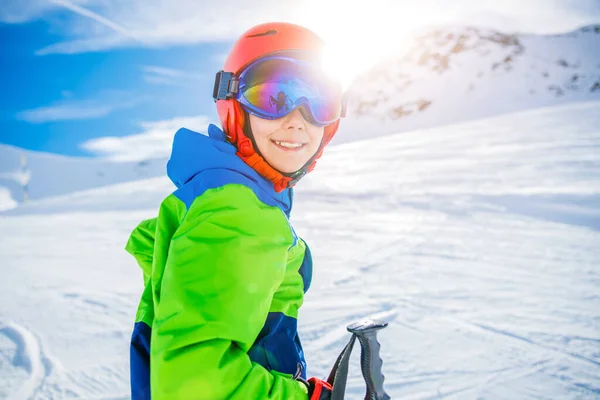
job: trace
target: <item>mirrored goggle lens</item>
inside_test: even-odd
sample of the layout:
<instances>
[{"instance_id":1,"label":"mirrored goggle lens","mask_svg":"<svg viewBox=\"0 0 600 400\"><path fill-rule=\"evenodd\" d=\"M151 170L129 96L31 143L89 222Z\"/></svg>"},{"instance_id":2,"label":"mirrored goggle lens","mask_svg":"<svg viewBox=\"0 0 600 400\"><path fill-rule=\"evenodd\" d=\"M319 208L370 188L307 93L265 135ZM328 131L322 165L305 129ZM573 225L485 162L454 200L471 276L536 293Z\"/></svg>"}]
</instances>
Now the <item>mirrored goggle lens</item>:
<instances>
[{"instance_id":1,"label":"mirrored goggle lens","mask_svg":"<svg viewBox=\"0 0 600 400\"><path fill-rule=\"evenodd\" d=\"M260 61L244 71L240 77L240 94L238 100L255 112L265 117L275 119L286 115L297 107L303 106L309 111L314 123L321 125L329 124L340 118L342 106L342 91L341 86L326 75L306 62L285 58L271 58Z\"/></svg>"}]
</instances>

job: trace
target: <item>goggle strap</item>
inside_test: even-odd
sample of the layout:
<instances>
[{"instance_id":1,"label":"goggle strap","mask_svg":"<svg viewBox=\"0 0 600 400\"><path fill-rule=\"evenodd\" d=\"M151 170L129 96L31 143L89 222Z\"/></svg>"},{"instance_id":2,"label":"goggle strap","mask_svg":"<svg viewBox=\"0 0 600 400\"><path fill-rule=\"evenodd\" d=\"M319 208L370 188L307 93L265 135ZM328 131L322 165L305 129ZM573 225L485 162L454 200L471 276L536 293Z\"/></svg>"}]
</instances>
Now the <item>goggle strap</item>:
<instances>
[{"instance_id":1,"label":"goggle strap","mask_svg":"<svg viewBox=\"0 0 600 400\"><path fill-rule=\"evenodd\" d=\"M222 70L216 73L214 88L213 91L213 98L215 102L218 100L226 100L230 98L234 97L238 94L239 88L240 79L236 77L234 73L228 72Z\"/></svg>"}]
</instances>

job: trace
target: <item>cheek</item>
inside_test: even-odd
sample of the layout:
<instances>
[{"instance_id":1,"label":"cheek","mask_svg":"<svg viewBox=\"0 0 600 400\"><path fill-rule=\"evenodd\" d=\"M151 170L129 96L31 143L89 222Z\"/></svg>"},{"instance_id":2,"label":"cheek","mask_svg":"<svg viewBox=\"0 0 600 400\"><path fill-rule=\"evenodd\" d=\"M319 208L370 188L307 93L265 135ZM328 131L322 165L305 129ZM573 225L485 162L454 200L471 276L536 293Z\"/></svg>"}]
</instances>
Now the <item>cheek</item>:
<instances>
[{"instance_id":1,"label":"cheek","mask_svg":"<svg viewBox=\"0 0 600 400\"><path fill-rule=\"evenodd\" d=\"M272 121L268 120L261 119L250 114L250 127L252 131L253 136L257 142L261 142L267 139L272 132L273 132Z\"/></svg>"},{"instance_id":2,"label":"cheek","mask_svg":"<svg viewBox=\"0 0 600 400\"><path fill-rule=\"evenodd\" d=\"M319 127L313 126L309 131L309 132L311 139L312 144L317 147L321 144L324 134L324 127Z\"/></svg>"}]
</instances>

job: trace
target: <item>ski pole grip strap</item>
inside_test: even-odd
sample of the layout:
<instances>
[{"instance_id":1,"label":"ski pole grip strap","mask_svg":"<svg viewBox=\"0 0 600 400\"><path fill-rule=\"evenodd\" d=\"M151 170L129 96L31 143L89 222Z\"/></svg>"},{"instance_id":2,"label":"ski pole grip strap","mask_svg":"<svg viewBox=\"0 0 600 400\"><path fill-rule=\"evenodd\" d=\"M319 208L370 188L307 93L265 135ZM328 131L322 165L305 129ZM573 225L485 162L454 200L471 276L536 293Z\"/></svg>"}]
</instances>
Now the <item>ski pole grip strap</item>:
<instances>
[{"instance_id":1,"label":"ski pole grip strap","mask_svg":"<svg viewBox=\"0 0 600 400\"><path fill-rule=\"evenodd\" d=\"M377 339L377 332L388 326L387 322L374 320L364 320L348 326L348 330L356 336L357 336L361 346L361 366L362 372L367 388L365 400L389 400L390 396L385 391L383 387L384 380L384 376L382 372L382 361L380 357L380 345Z\"/></svg>"},{"instance_id":2,"label":"ski pole grip strap","mask_svg":"<svg viewBox=\"0 0 600 400\"><path fill-rule=\"evenodd\" d=\"M327 381L332 387L332 392L330 400L344 400L349 364L350 355L351 355L356 336L352 335L351 339L344 349L338 357L331 371Z\"/></svg>"}]
</instances>

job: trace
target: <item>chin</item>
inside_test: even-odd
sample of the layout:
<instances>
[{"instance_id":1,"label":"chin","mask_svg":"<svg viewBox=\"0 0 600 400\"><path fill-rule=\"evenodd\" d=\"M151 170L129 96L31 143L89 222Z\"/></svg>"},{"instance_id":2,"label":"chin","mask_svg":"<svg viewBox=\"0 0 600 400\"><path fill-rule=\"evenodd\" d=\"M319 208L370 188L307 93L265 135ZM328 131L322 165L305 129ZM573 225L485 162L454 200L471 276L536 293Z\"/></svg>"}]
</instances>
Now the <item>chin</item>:
<instances>
[{"instance_id":1,"label":"chin","mask_svg":"<svg viewBox=\"0 0 600 400\"><path fill-rule=\"evenodd\" d=\"M298 168L279 169L280 172L287 174L293 173L299 170L302 167L298 167Z\"/></svg>"},{"instance_id":2,"label":"chin","mask_svg":"<svg viewBox=\"0 0 600 400\"><path fill-rule=\"evenodd\" d=\"M288 166L290 165L284 166L275 166L276 169L281 172L286 174L293 173L301 169L304 164L297 166Z\"/></svg>"}]
</instances>

